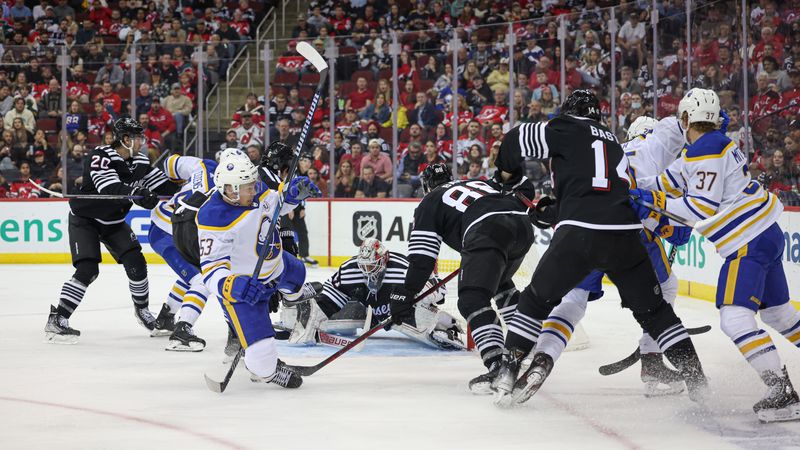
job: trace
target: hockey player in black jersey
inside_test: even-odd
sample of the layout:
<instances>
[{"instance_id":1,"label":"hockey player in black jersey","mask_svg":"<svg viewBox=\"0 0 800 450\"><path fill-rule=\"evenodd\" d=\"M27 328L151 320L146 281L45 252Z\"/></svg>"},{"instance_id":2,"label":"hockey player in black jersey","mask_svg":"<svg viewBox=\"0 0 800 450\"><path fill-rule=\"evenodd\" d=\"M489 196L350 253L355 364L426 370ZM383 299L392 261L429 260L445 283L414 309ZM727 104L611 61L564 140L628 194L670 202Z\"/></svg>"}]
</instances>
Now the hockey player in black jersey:
<instances>
[{"instance_id":1,"label":"hockey player in black jersey","mask_svg":"<svg viewBox=\"0 0 800 450\"><path fill-rule=\"evenodd\" d=\"M136 236L124 220L133 202L146 209L153 209L158 203L158 194L171 195L178 191L178 186L170 181L162 171L150 166L147 156L140 152L143 139L143 127L133 119L121 118L113 124L114 140L111 145L95 147L84 159L83 179L80 194L87 196L94 194L119 195L120 200L104 200L85 198L74 198L69 201L70 211L68 222L69 245L75 271L71 279L63 284L57 308L52 305L45 331L47 342L75 344L81 332L70 327L68 321L82 300L87 287L98 275L101 258L100 243L104 244L116 262L123 265L129 280L129 287L134 305L136 319L148 330L153 330L155 319L149 310L149 293L146 263Z\"/></svg>"},{"instance_id":2,"label":"hockey player in black jersey","mask_svg":"<svg viewBox=\"0 0 800 450\"><path fill-rule=\"evenodd\" d=\"M293 343L314 344L316 331L336 319L338 313L348 306L348 310L352 310L348 303L355 302L371 310L371 320L364 328L370 328L385 320L389 315L390 295L395 287L404 283L409 263L406 257L396 252L389 252L378 239L368 238L360 245L358 254L342 264L334 275L323 284L322 293L308 302L310 311L307 316L299 317L295 323L289 341ZM443 302L447 289L443 286L415 305L413 317L410 321L392 328L417 341L435 348L450 350L463 350L467 347L459 335L464 331L459 329L456 320L447 312L439 310L436 305ZM439 283L439 279L432 274L425 284L423 290L427 290Z\"/></svg>"},{"instance_id":3,"label":"hockey player in black jersey","mask_svg":"<svg viewBox=\"0 0 800 450\"><path fill-rule=\"evenodd\" d=\"M599 101L589 91L579 90L572 93L562 106L560 115L548 122L523 124L513 129L504 137L496 164L504 180L518 176L524 158L550 159L557 204L544 207L556 210L556 230L548 250L544 253L528 287L522 292L516 312L509 324L502 367L492 386L498 391L497 404L505 406L524 402L537 391L552 369L554 360L544 352L535 352L529 369L519 378L518 373L522 361L534 347L539 334L555 330L543 329L543 322L565 294L594 270L603 270L619 289L623 306L630 309L642 328L655 339L662 351L684 377L692 399L700 400L706 380L692 341L670 305L663 299L655 272L639 237L642 225L629 202L628 191L627 160L615 135L600 123Z\"/></svg>"},{"instance_id":4,"label":"hockey player in black jersey","mask_svg":"<svg viewBox=\"0 0 800 450\"><path fill-rule=\"evenodd\" d=\"M517 197L501 192L500 187L485 181L453 181L450 168L443 164L433 164L423 171L421 178L424 197L414 212L414 226L410 234L408 249L409 266L404 284L395 289L391 297L391 310L394 323L405 323L413 318L413 309L411 305L414 294L420 291L433 270L442 242L461 253L461 265L458 280L458 307L461 314L468 322L474 342L489 373L473 379L469 384L473 392L483 393L491 379L488 375L496 373L503 351L503 335L499 318L490 303L493 298L505 321L513 315L518 296L512 279L533 242L534 232L526 207ZM521 176L516 184L532 189L531 184Z\"/></svg>"}]
</instances>

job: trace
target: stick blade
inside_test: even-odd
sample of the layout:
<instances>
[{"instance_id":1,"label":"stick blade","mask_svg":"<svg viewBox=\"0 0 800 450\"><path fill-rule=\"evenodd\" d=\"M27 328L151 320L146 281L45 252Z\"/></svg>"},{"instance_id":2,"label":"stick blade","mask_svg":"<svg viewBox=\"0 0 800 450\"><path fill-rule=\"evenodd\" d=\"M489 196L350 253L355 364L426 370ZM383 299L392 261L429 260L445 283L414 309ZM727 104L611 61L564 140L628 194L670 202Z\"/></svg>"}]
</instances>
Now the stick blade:
<instances>
[{"instance_id":1,"label":"stick blade","mask_svg":"<svg viewBox=\"0 0 800 450\"><path fill-rule=\"evenodd\" d=\"M296 46L296 51L313 65L317 71L321 73L322 71L327 69L328 65L324 59L319 53L312 45L305 41L299 41Z\"/></svg>"},{"instance_id":2,"label":"stick blade","mask_svg":"<svg viewBox=\"0 0 800 450\"><path fill-rule=\"evenodd\" d=\"M204 374L204 378L207 386L210 390L217 393L221 393L225 391L226 386L221 383L216 381L212 379L206 374Z\"/></svg>"},{"instance_id":3,"label":"stick blade","mask_svg":"<svg viewBox=\"0 0 800 450\"><path fill-rule=\"evenodd\" d=\"M286 364L286 367L302 376L308 376L312 375L318 371L320 367L314 366L295 366Z\"/></svg>"}]
</instances>

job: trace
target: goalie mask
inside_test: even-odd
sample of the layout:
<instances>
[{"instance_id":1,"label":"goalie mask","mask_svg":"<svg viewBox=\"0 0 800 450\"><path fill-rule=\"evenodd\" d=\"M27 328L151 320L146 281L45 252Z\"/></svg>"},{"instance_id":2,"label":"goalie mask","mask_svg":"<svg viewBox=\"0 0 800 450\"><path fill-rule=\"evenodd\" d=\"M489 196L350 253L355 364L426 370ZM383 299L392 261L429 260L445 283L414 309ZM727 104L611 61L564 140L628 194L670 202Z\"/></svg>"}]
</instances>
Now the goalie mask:
<instances>
[{"instance_id":1,"label":"goalie mask","mask_svg":"<svg viewBox=\"0 0 800 450\"><path fill-rule=\"evenodd\" d=\"M357 263L359 268L367 279L367 285L371 292L377 292L380 288L389 258L389 252L379 240L373 238L369 238L364 240L359 248L359 252L357 258Z\"/></svg>"}]
</instances>

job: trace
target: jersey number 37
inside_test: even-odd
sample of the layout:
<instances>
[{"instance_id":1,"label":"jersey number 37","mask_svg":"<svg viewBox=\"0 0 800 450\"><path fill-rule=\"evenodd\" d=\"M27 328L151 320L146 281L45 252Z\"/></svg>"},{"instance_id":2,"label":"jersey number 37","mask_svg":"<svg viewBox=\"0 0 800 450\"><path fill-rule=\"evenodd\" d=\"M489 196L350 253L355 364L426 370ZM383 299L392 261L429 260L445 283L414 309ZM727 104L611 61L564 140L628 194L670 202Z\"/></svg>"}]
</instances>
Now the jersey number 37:
<instances>
[{"instance_id":1,"label":"jersey number 37","mask_svg":"<svg viewBox=\"0 0 800 450\"><path fill-rule=\"evenodd\" d=\"M475 200L488 194L495 194L499 192L484 182L480 181L470 181L463 184L459 184L451 187L443 193L442 200L445 204L454 208L463 213Z\"/></svg>"}]
</instances>

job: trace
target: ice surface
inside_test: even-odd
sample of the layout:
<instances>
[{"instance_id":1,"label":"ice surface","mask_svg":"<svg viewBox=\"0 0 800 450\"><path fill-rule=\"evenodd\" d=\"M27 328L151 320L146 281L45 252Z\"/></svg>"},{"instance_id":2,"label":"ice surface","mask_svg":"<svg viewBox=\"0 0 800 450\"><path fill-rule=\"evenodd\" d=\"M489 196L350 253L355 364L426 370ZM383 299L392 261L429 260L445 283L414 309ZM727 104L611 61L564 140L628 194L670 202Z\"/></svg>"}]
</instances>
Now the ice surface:
<instances>
[{"instance_id":1,"label":"ice surface","mask_svg":"<svg viewBox=\"0 0 800 450\"><path fill-rule=\"evenodd\" d=\"M546 444L566 448L765 449L800 448L800 423L761 425L750 408L763 392L762 384L731 342L719 331L717 312L711 303L680 298L676 307L686 326L713 325L712 332L694 338L716 394L710 408L698 407L685 397L645 399L638 376L638 365L618 375L603 377L597 373L598 366L620 359L635 349L640 334L629 312L620 309L615 289L608 287L606 299L590 304L584 324L592 345L586 350L564 354L543 389L524 407L509 410L496 409L488 398L470 395L465 382L484 370L476 354L437 352L384 334L368 341L363 352L348 354L309 378L298 391L250 383L242 366L222 396L205 388L203 372L220 380L226 368L221 363L226 331L217 301L211 301L195 329L209 344L203 353L164 352L165 338L151 338L135 320L122 266L105 265L70 324L83 333L76 346L47 345L43 343L48 304L57 302L60 286L73 272L68 265L0 266L0 448L142 449L149 448L424 449L480 449L545 448ZM150 265L151 310L156 314L174 279L166 265ZM328 347L300 348L280 345L281 358L296 364L315 364L334 350ZM800 353L776 333L769 329L796 383L800 384ZM308 278L322 281L330 269L312 269Z\"/></svg>"}]
</instances>

